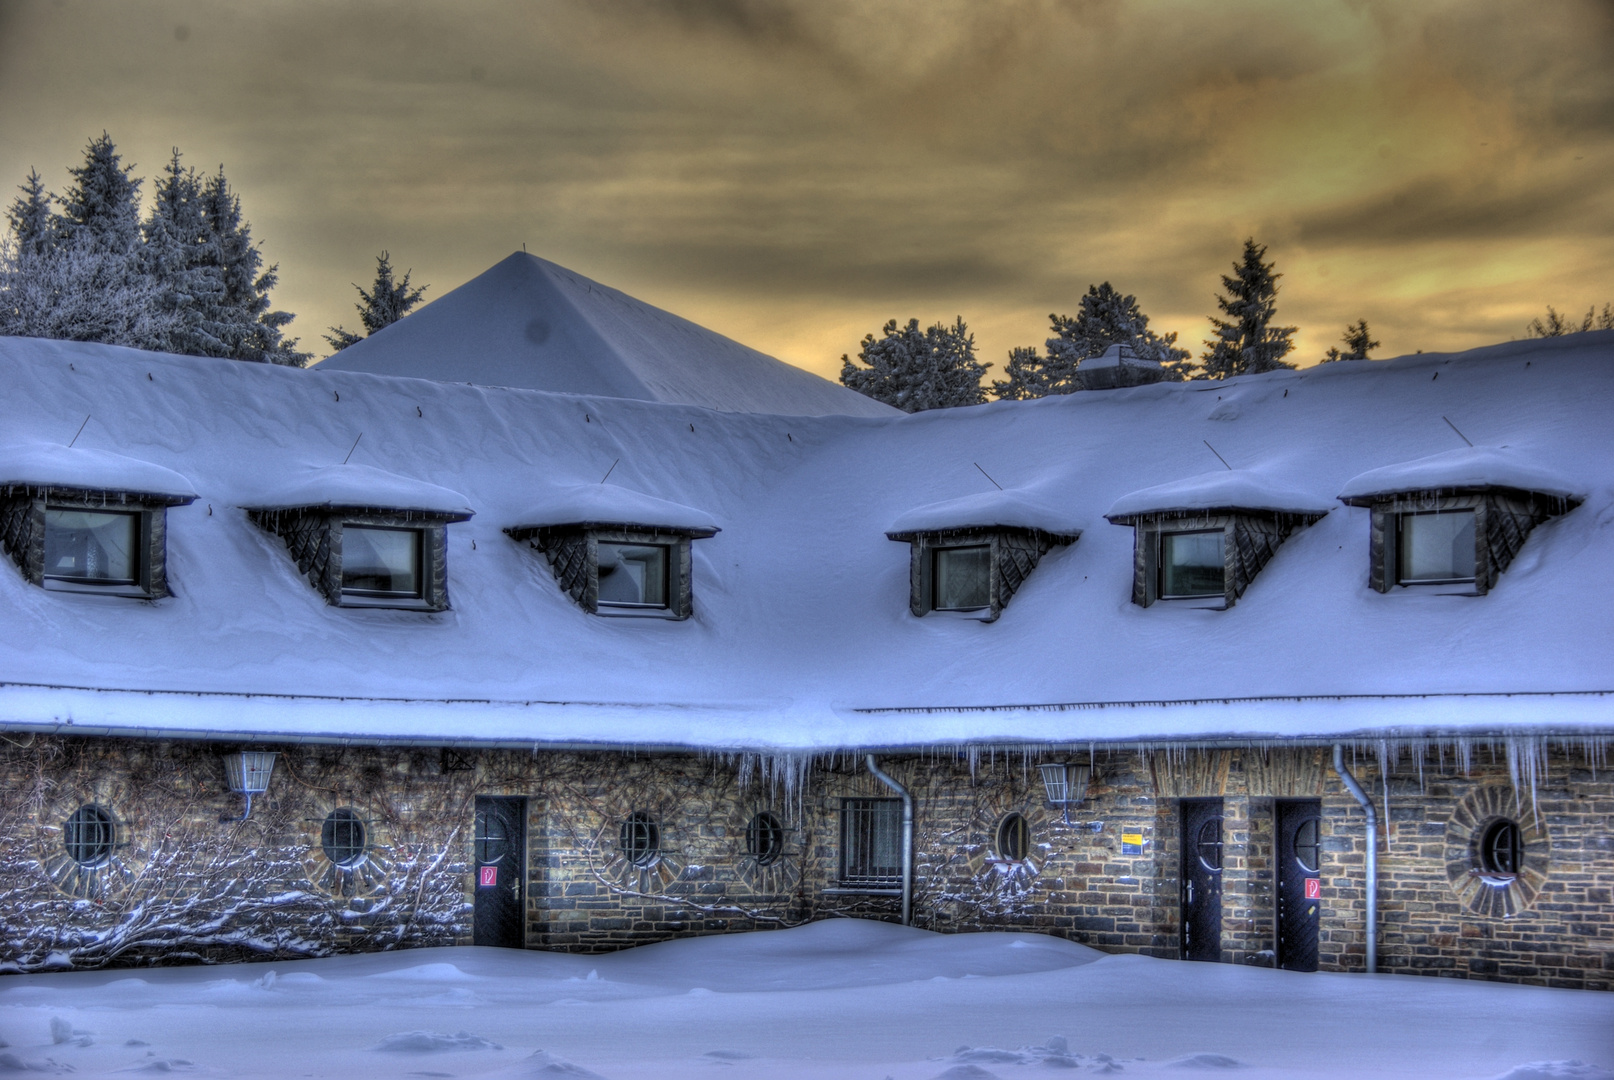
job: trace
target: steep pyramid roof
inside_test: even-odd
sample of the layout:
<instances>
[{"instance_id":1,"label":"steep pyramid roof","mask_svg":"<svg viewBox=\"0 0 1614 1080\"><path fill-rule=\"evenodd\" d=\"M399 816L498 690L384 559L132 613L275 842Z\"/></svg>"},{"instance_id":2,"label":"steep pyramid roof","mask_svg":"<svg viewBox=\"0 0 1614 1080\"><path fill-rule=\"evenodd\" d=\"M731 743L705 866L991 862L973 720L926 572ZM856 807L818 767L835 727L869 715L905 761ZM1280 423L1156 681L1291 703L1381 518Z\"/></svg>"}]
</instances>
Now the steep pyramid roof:
<instances>
[{"instance_id":1,"label":"steep pyramid roof","mask_svg":"<svg viewBox=\"0 0 1614 1080\"><path fill-rule=\"evenodd\" d=\"M516 252L466 284L318 365L325 369L702 406L720 411L794 415L889 416L897 410L540 258Z\"/></svg>"}]
</instances>

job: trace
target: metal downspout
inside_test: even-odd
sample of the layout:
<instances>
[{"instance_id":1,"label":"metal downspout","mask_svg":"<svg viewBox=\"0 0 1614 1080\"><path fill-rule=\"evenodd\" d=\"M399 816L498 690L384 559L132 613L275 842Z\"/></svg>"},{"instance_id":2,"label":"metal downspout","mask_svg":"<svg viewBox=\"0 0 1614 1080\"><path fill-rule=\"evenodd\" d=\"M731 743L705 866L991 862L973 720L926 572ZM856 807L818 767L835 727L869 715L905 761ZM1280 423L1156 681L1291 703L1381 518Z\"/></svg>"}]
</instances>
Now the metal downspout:
<instances>
[{"instance_id":1,"label":"metal downspout","mask_svg":"<svg viewBox=\"0 0 1614 1080\"><path fill-rule=\"evenodd\" d=\"M1377 939L1377 816L1371 800L1344 764L1342 746L1336 743L1333 748L1333 767L1346 788L1363 808L1366 816L1366 972L1376 973Z\"/></svg>"},{"instance_id":2,"label":"metal downspout","mask_svg":"<svg viewBox=\"0 0 1614 1080\"><path fill-rule=\"evenodd\" d=\"M901 893L901 923L905 926L911 925L912 904L913 828L914 822L912 794L879 767L873 754L867 754L866 765L872 775L901 797L903 804L901 851L902 866Z\"/></svg>"}]
</instances>

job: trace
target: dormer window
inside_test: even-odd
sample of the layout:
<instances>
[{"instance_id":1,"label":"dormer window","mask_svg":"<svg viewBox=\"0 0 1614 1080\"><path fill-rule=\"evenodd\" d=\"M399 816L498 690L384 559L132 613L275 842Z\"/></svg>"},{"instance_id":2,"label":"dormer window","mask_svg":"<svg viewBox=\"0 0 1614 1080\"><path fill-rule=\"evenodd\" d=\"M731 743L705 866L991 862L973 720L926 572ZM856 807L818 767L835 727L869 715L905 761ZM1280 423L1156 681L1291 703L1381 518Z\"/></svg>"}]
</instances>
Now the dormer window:
<instances>
[{"instance_id":1,"label":"dormer window","mask_svg":"<svg viewBox=\"0 0 1614 1080\"><path fill-rule=\"evenodd\" d=\"M29 582L53 591L155 599L169 595L166 562L166 508L190 503L196 496L185 479L167 469L102 451L54 446L0 448L0 475L13 478L0 481L0 543Z\"/></svg>"},{"instance_id":2,"label":"dormer window","mask_svg":"<svg viewBox=\"0 0 1614 1080\"><path fill-rule=\"evenodd\" d=\"M473 516L462 497L451 491L364 466L348 465L315 470L247 511L256 524L281 538L299 570L332 606L387 608L433 612L447 609L446 526Z\"/></svg>"},{"instance_id":3,"label":"dormer window","mask_svg":"<svg viewBox=\"0 0 1614 1080\"><path fill-rule=\"evenodd\" d=\"M544 504L504 531L515 540L527 543L545 556L561 589L585 611L593 615L685 619L693 614L693 579L692 540L714 536L719 530L714 521L701 511L604 483L552 490Z\"/></svg>"},{"instance_id":4,"label":"dormer window","mask_svg":"<svg viewBox=\"0 0 1614 1080\"><path fill-rule=\"evenodd\" d=\"M1146 608L1158 601L1180 601L1199 606L1231 607L1294 530L1314 522L1328 512L1328 504L1310 495L1275 483L1258 474L1229 470L1195 477L1139 491L1118 501L1105 517L1114 524L1134 526L1133 602Z\"/></svg>"},{"instance_id":5,"label":"dormer window","mask_svg":"<svg viewBox=\"0 0 1614 1080\"><path fill-rule=\"evenodd\" d=\"M934 613L950 613L990 622L996 620L1044 556L1052 547L1073 544L1081 533L1065 510L1019 490L999 490L920 507L901 516L886 534L889 539L910 544L909 611L918 618Z\"/></svg>"},{"instance_id":6,"label":"dormer window","mask_svg":"<svg viewBox=\"0 0 1614 1080\"><path fill-rule=\"evenodd\" d=\"M1349 482L1339 500L1370 510L1370 587L1384 593L1400 587L1445 586L1451 591L1482 595L1494 587L1535 526L1580 504L1572 485L1507 448L1469 447L1363 473Z\"/></svg>"}]
</instances>

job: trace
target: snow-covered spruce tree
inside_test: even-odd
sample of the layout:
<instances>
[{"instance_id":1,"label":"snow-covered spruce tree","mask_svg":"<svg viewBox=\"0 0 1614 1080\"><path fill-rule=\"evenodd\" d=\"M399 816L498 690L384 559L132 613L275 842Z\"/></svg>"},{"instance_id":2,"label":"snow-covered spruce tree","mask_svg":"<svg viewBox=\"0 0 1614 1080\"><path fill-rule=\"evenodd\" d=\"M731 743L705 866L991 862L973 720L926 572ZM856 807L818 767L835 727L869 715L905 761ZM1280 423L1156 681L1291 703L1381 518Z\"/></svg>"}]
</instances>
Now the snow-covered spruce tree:
<instances>
[{"instance_id":1,"label":"snow-covered spruce tree","mask_svg":"<svg viewBox=\"0 0 1614 1080\"><path fill-rule=\"evenodd\" d=\"M1363 319L1346 327L1342 340L1348 346L1348 351L1343 352L1337 348L1331 346L1320 362L1329 362L1368 359L1371 350L1379 347L1380 342L1372 339L1367 323Z\"/></svg>"},{"instance_id":2,"label":"snow-covered spruce tree","mask_svg":"<svg viewBox=\"0 0 1614 1080\"><path fill-rule=\"evenodd\" d=\"M418 304L429 285L411 289L410 282L412 270L406 271L400 282L395 280L389 252L383 251L379 256L375 280L369 292L354 284L364 302L355 305L365 329L365 336L371 335L399 320ZM331 333L323 336L335 352L363 340L360 336L347 331L344 327L330 327Z\"/></svg>"},{"instance_id":3,"label":"snow-covered spruce tree","mask_svg":"<svg viewBox=\"0 0 1614 1080\"><path fill-rule=\"evenodd\" d=\"M1091 286L1082 298L1076 317L1050 314L1050 323L1055 336L1046 341L1046 380L1054 393L1068 393L1082 388L1075 374L1082 360L1101 355L1113 344L1128 345L1139 358L1158 361L1166 370L1168 380L1180 381L1187 377L1191 352L1175 345L1177 334L1173 332L1161 337L1148 327L1149 317L1141 311L1134 296L1122 294L1107 281L1097 286Z\"/></svg>"},{"instance_id":4,"label":"snow-covered spruce tree","mask_svg":"<svg viewBox=\"0 0 1614 1080\"><path fill-rule=\"evenodd\" d=\"M57 241L57 226L50 195L45 189L37 170L31 169L28 177L20 189L22 193L13 202L6 215L19 257L26 258L45 254L55 246Z\"/></svg>"},{"instance_id":5,"label":"snow-covered spruce tree","mask_svg":"<svg viewBox=\"0 0 1614 1080\"><path fill-rule=\"evenodd\" d=\"M228 358L300 367L312 358L312 354L296 351L298 339L283 337L284 327L296 317L292 313L270 310L269 293L278 282L278 263L264 270L261 253L251 239L250 226L242 217L239 198L231 191L222 167L202 185L201 205L209 230L210 255L220 270L224 293L220 311L221 336Z\"/></svg>"},{"instance_id":6,"label":"snow-covered spruce tree","mask_svg":"<svg viewBox=\"0 0 1614 1080\"><path fill-rule=\"evenodd\" d=\"M210 227L203 206L201 181L193 170L182 167L177 147L153 189L153 204L143 228L142 263L159 290L157 302L162 311L175 317L178 324L165 348L169 351L193 355L228 356L223 270L216 258Z\"/></svg>"},{"instance_id":7,"label":"snow-covered spruce tree","mask_svg":"<svg viewBox=\"0 0 1614 1080\"><path fill-rule=\"evenodd\" d=\"M1562 315L1549 305L1545 321L1540 318L1534 319L1526 328L1528 337L1552 337L1588 331L1614 329L1614 305L1605 304L1601 312L1596 311L1595 306L1589 310L1583 320L1577 323L1570 317Z\"/></svg>"},{"instance_id":8,"label":"snow-covered spruce tree","mask_svg":"<svg viewBox=\"0 0 1614 1080\"><path fill-rule=\"evenodd\" d=\"M1261 261L1268 248L1249 238L1245 241L1242 260L1234 265L1234 275L1221 277L1226 296L1218 296L1217 303L1227 319L1211 318L1216 336L1205 343L1207 350L1202 355L1203 376L1215 379L1295 367L1281 359L1293 349L1292 338L1299 328L1274 326L1277 280L1283 275L1272 272L1275 264Z\"/></svg>"},{"instance_id":9,"label":"snow-covered spruce tree","mask_svg":"<svg viewBox=\"0 0 1614 1080\"><path fill-rule=\"evenodd\" d=\"M139 205L141 180L130 175L134 165L124 165L110 138L104 131L101 137L92 140L87 149L83 166L69 170L74 182L61 199L62 212L57 221L57 232L67 242L87 240L102 251L135 258L140 239Z\"/></svg>"},{"instance_id":10,"label":"snow-covered spruce tree","mask_svg":"<svg viewBox=\"0 0 1614 1080\"><path fill-rule=\"evenodd\" d=\"M157 281L140 272L135 261L100 250L92 236L82 235L71 241L62 242L42 254L25 255L10 236L0 241L0 336L19 336L106 343L154 351L166 350L184 327L179 314L164 310Z\"/></svg>"},{"instance_id":11,"label":"snow-covered spruce tree","mask_svg":"<svg viewBox=\"0 0 1614 1080\"><path fill-rule=\"evenodd\" d=\"M900 329L895 319L887 323L879 340L872 333L864 338L858 359L866 366L860 367L844 354L840 380L845 386L910 413L932 409L981 404L987 399L980 380L991 364L976 360L974 340L961 316L952 327L940 322L922 331L916 318Z\"/></svg>"},{"instance_id":12,"label":"snow-covered spruce tree","mask_svg":"<svg viewBox=\"0 0 1614 1080\"><path fill-rule=\"evenodd\" d=\"M1003 380L994 380L991 384L991 391L997 400L1025 400L1043 397L1052 392L1047 385L1042 358L1035 347L1021 346L1010 349L1004 372L1007 378Z\"/></svg>"}]
</instances>

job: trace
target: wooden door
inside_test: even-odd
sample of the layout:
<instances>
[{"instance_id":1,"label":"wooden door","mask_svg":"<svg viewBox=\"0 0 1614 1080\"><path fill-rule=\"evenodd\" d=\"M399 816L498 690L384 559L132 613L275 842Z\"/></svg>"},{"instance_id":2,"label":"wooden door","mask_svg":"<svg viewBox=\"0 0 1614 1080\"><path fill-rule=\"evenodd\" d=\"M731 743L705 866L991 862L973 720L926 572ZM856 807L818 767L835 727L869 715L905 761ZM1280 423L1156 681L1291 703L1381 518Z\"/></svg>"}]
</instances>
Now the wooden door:
<instances>
[{"instance_id":1,"label":"wooden door","mask_svg":"<svg viewBox=\"0 0 1614 1080\"><path fill-rule=\"evenodd\" d=\"M1181 930L1180 957L1186 960L1220 962L1222 958L1221 939L1223 860L1223 799L1185 799L1181 801Z\"/></svg>"},{"instance_id":2,"label":"wooden door","mask_svg":"<svg viewBox=\"0 0 1614 1080\"><path fill-rule=\"evenodd\" d=\"M476 802L473 871L474 875L473 942L478 945L518 948L525 947L524 904L526 860L525 825L527 800L520 798L478 796Z\"/></svg>"},{"instance_id":3,"label":"wooden door","mask_svg":"<svg viewBox=\"0 0 1614 1080\"><path fill-rule=\"evenodd\" d=\"M1321 890L1320 867L1321 800L1279 800L1275 803L1277 926L1277 961L1281 968L1299 971L1316 971L1318 966L1318 934Z\"/></svg>"}]
</instances>

